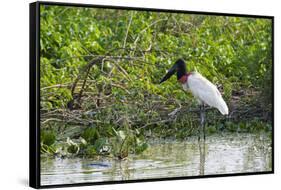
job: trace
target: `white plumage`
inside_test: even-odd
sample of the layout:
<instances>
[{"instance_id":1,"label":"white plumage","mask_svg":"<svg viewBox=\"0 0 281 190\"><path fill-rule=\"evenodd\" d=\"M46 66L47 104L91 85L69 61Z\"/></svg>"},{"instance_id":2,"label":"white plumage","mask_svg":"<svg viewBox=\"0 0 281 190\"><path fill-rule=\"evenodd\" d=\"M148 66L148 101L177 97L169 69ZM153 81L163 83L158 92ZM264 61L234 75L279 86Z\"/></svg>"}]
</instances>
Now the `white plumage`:
<instances>
[{"instance_id":1,"label":"white plumage","mask_svg":"<svg viewBox=\"0 0 281 190\"><path fill-rule=\"evenodd\" d=\"M192 93L198 100L201 103L203 103L216 108L224 115L227 115L229 112L227 105L223 99L221 94L215 85L213 84L199 73L196 72L192 72L188 77L187 82L183 84L182 85L185 90L189 89Z\"/></svg>"}]
</instances>

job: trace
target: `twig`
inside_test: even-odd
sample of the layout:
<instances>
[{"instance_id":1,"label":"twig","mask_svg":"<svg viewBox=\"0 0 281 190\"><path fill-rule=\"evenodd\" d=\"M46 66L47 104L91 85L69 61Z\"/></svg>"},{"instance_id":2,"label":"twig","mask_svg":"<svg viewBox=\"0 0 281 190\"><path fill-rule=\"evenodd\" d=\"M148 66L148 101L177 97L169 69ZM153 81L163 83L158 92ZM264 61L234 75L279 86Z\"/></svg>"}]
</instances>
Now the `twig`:
<instances>
[{"instance_id":1,"label":"twig","mask_svg":"<svg viewBox=\"0 0 281 190\"><path fill-rule=\"evenodd\" d=\"M172 117L176 115L178 111L179 112L181 110L182 106L176 99L176 103L178 103L179 107L175 109L175 110L168 114L168 116L172 116Z\"/></svg>"},{"instance_id":2,"label":"twig","mask_svg":"<svg viewBox=\"0 0 281 190\"><path fill-rule=\"evenodd\" d=\"M78 101L79 102L80 102L82 94L83 94L84 88L89 74L91 67L88 67L87 72L84 79L81 90L80 91L77 99Z\"/></svg>"},{"instance_id":3,"label":"twig","mask_svg":"<svg viewBox=\"0 0 281 190\"><path fill-rule=\"evenodd\" d=\"M81 78L85 71L87 71L87 75L88 73L88 71L91 67L99 62L101 62L104 57L97 57L99 58L95 58L91 60L88 64L84 66L78 75L78 76L75 80L72 86L71 93L74 98L74 91L76 87L77 83ZM85 81L85 78L84 79Z\"/></svg>"},{"instance_id":4,"label":"twig","mask_svg":"<svg viewBox=\"0 0 281 190\"><path fill-rule=\"evenodd\" d=\"M131 15L127 29L124 41L123 46L124 49L126 47L126 43L129 31L132 20L133 16L133 12L132 11Z\"/></svg>"},{"instance_id":5,"label":"twig","mask_svg":"<svg viewBox=\"0 0 281 190\"><path fill-rule=\"evenodd\" d=\"M148 126L161 123L165 123L175 121L171 119L166 119L168 120L161 120L152 122L145 125L139 128L140 129L144 128Z\"/></svg>"},{"instance_id":6,"label":"twig","mask_svg":"<svg viewBox=\"0 0 281 190\"><path fill-rule=\"evenodd\" d=\"M131 94L127 89L122 86L117 84L111 83L112 86L123 89L125 91L129 94Z\"/></svg>"},{"instance_id":7,"label":"twig","mask_svg":"<svg viewBox=\"0 0 281 190\"><path fill-rule=\"evenodd\" d=\"M130 81L132 81L132 80L129 75L123 67L118 64L115 64L115 65L121 72L121 74L122 72L124 76Z\"/></svg>"},{"instance_id":8,"label":"twig","mask_svg":"<svg viewBox=\"0 0 281 190\"><path fill-rule=\"evenodd\" d=\"M44 90L54 88L60 88L67 87L71 87L71 83L69 81L68 83L60 84L53 85L41 88L40 90Z\"/></svg>"},{"instance_id":9,"label":"twig","mask_svg":"<svg viewBox=\"0 0 281 190\"><path fill-rule=\"evenodd\" d=\"M153 22L142 30L140 31L135 41L134 42L134 46L135 48L133 49L136 49L136 45L140 38L140 35L146 31L148 29L159 22L167 20L167 18L163 19L160 19ZM134 51L133 53L135 53Z\"/></svg>"},{"instance_id":10,"label":"twig","mask_svg":"<svg viewBox=\"0 0 281 190\"><path fill-rule=\"evenodd\" d=\"M56 118L50 118L48 119L44 120L46 121L41 122L41 124L45 124L51 121L55 121L62 122L63 120Z\"/></svg>"}]
</instances>

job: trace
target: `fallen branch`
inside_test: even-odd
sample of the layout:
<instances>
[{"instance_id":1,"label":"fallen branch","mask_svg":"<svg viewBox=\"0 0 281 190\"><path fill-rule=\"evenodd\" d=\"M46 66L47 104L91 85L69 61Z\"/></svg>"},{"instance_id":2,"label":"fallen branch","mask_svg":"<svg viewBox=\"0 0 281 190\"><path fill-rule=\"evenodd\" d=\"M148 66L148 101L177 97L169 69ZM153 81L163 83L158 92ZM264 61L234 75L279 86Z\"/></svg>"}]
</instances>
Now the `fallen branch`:
<instances>
[{"instance_id":1,"label":"fallen branch","mask_svg":"<svg viewBox=\"0 0 281 190\"><path fill-rule=\"evenodd\" d=\"M174 121L173 119L169 119L165 120L160 120L145 124L145 125L139 128L140 129L144 128L148 126L162 123L166 123Z\"/></svg>"},{"instance_id":2,"label":"fallen branch","mask_svg":"<svg viewBox=\"0 0 281 190\"><path fill-rule=\"evenodd\" d=\"M64 88L64 87L68 88L72 86L72 83L68 82L70 83L58 84L49 86L41 88L40 90L44 90L54 88Z\"/></svg>"}]
</instances>

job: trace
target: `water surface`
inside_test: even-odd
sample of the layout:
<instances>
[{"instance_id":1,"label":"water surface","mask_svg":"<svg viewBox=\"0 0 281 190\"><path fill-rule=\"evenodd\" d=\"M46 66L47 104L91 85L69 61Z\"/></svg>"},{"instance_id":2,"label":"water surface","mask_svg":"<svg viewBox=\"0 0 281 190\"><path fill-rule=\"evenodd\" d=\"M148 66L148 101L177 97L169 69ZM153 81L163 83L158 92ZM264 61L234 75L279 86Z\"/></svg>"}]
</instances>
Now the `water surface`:
<instances>
[{"instance_id":1,"label":"water surface","mask_svg":"<svg viewBox=\"0 0 281 190\"><path fill-rule=\"evenodd\" d=\"M41 185L50 185L80 183L108 181L144 179L188 176L193 176L215 174L243 173L247 172L272 171L272 158L271 139L269 135L261 134L222 133L222 134L207 136L205 142L202 139L199 143L197 137L191 137L184 141L165 140L159 140L150 142L150 146L147 151L140 155L129 155L129 158L125 160L118 160L110 158L91 159L79 158L68 158L64 159L58 158L41 158Z\"/></svg>"}]
</instances>

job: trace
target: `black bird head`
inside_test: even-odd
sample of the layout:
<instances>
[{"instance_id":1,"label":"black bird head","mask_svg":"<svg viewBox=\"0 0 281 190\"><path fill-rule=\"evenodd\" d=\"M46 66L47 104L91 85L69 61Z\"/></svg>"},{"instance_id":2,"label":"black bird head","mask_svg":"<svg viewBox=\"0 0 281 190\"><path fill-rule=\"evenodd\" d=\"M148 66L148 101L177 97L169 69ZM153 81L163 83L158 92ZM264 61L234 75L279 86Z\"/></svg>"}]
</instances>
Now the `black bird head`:
<instances>
[{"instance_id":1,"label":"black bird head","mask_svg":"<svg viewBox=\"0 0 281 190\"><path fill-rule=\"evenodd\" d=\"M169 69L168 73L164 76L160 82L160 84L165 81L169 79L173 74L177 73L177 78L178 80L183 76L187 74L186 68L186 64L185 63L182 59L178 59L173 66Z\"/></svg>"}]
</instances>

